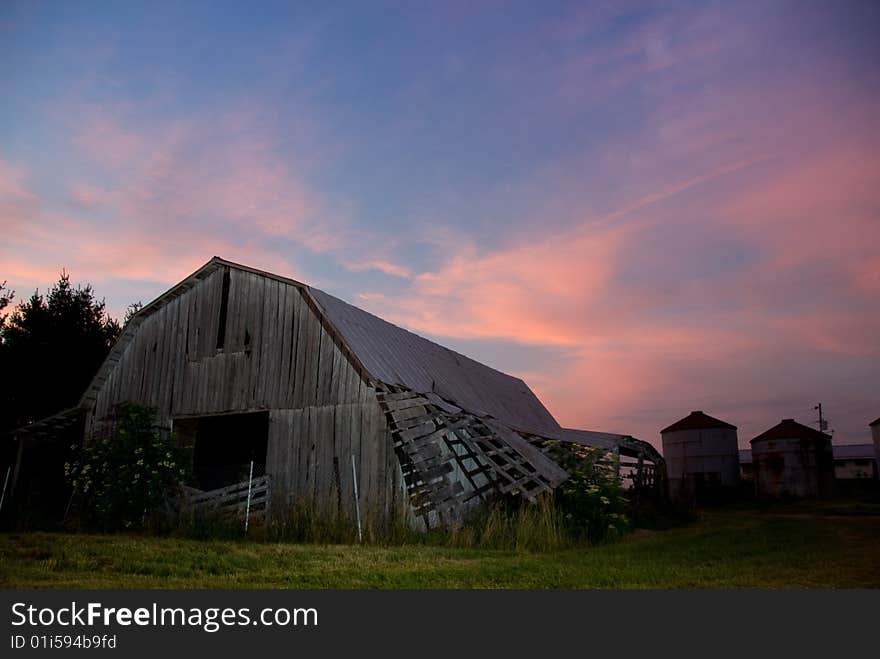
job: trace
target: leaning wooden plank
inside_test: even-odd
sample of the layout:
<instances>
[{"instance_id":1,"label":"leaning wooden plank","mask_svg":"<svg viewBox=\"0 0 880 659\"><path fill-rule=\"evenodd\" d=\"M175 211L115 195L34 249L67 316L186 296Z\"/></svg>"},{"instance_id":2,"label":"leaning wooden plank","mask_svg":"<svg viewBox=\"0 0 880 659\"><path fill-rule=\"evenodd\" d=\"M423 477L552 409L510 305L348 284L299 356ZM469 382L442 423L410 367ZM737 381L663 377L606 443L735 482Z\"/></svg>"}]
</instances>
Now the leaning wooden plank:
<instances>
[{"instance_id":1,"label":"leaning wooden plank","mask_svg":"<svg viewBox=\"0 0 880 659\"><path fill-rule=\"evenodd\" d=\"M485 423L490 427L512 448L532 465L556 487L568 478L569 474L551 459L508 427L493 420L485 419Z\"/></svg>"},{"instance_id":2,"label":"leaning wooden plank","mask_svg":"<svg viewBox=\"0 0 880 659\"><path fill-rule=\"evenodd\" d=\"M458 414L462 412L462 408L456 406L446 401L439 396L432 392L429 392L423 395L432 404L438 407L444 411L451 414Z\"/></svg>"},{"instance_id":3,"label":"leaning wooden plank","mask_svg":"<svg viewBox=\"0 0 880 659\"><path fill-rule=\"evenodd\" d=\"M377 392L377 397L380 402L396 401L417 398L421 398L422 395L407 389L405 391L397 392Z\"/></svg>"},{"instance_id":4,"label":"leaning wooden plank","mask_svg":"<svg viewBox=\"0 0 880 659\"><path fill-rule=\"evenodd\" d=\"M243 481L238 483L208 491L202 491L201 493L192 495L186 498L190 504L195 504L234 495L243 491L246 492L249 486L249 481ZM265 475L254 479L252 487L257 488L264 486L268 482L269 477Z\"/></svg>"},{"instance_id":5,"label":"leaning wooden plank","mask_svg":"<svg viewBox=\"0 0 880 659\"><path fill-rule=\"evenodd\" d=\"M424 408L427 402L425 398L419 396L406 399L389 401L385 401L383 405L387 411L400 412L413 408L418 407L422 409L422 413L424 413Z\"/></svg>"},{"instance_id":6,"label":"leaning wooden plank","mask_svg":"<svg viewBox=\"0 0 880 659\"><path fill-rule=\"evenodd\" d=\"M432 420L419 425L410 427L396 432L392 427L392 431L402 442L408 442L432 432L438 427Z\"/></svg>"}]
</instances>

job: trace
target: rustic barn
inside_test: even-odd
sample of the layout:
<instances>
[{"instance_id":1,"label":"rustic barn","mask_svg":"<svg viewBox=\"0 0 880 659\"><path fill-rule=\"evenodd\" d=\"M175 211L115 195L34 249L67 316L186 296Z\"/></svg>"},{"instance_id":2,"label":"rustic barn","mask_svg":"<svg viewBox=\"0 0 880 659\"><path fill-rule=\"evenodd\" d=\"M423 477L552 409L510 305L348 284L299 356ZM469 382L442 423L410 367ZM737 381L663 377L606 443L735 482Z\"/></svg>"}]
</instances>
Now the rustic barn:
<instances>
[{"instance_id":1,"label":"rustic barn","mask_svg":"<svg viewBox=\"0 0 880 659\"><path fill-rule=\"evenodd\" d=\"M670 498L676 501L704 501L723 497L727 494L734 494L739 484L740 476L737 430L735 426L706 414L702 411L694 411L661 431L663 453L666 464Z\"/></svg>"},{"instance_id":2,"label":"rustic barn","mask_svg":"<svg viewBox=\"0 0 880 659\"><path fill-rule=\"evenodd\" d=\"M833 457L830 436L790 419L784 419L778 424L751 440L751 450L754 465L753 469L757 495L763 497L795 496L802 497L826 496L831 494L834 475Z\"/></svg>"},{"instance_id":3,"label":"rustic barn","mask_svg":"<svg viewBox=\"0 0 880 659\"><path fill-rule=\"evenodd\" d=\"M157 409L160 425L191 451L194 489L231 492L250 476L250 463L273 512L303 501L327 512L355 516L355 490L362 515L380 520L402 513L414 527L430 528L451 522L482 501L507 493L532 498L555 487L569 476L545 452L549 440L604 447L630 463L634 482L644 487L659 483L657 467L663 460L650 444L627 436L562 428L523 380L507 375L387 322L330 295L290 279L215 258L142 309L130 321L79 403L86 437L111 423L115 407L128 400Z\"/></svg>"}]
</instances>

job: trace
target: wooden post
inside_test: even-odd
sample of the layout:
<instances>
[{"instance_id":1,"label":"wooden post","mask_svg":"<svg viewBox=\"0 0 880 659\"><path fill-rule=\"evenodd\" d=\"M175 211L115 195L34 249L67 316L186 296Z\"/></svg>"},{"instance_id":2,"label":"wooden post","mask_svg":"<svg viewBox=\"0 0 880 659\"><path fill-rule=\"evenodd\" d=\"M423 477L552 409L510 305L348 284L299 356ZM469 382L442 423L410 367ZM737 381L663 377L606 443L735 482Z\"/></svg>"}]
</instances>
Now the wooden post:
<instances>
[{"instance_id":1,"label":"wooden post","mask_svg":"<svg viewBox=\"0 0 880 659\"><path fill-rule=\"evenodd\" d=\"M354 494L359 541L362 543L362 531L360 509L359 502L358 485L356 468L355 457L352 453L351 459L352 461L352 470L354 482Z\"/></svg>"},{"instance_id":2,"label":"wooden post","mask_svg":"<svg viewBox=\"0 0 880 659\"><path fill-rule=\"evenodd\" d=\"M15 491L15 488L19 478L20 474L23 457L24 443L24 438L20 436L16 436L13 441L18 441L19 445L18 446L15 466L13 471L11 487L10 488L10 494Z\"/></svg>"},{"instance_id":3,"label":"wooden post","mask_svg":"<svg viewBox=\"0 0 880 659\"><path fill-rule=\"evenodd\" d=\"M11 468L11 464L7 469L6 477L5 478L2 493L0 493L0 511L2 511L3 501L4 503L6 489L9 481L12 467Z\"/></svg>"},{"instance_id":4,"label":"wooden post","mask_svg":"<svg viewBox=\"0 0 880 659\"><path fill-rule=\"evenodd\" d=\"M76 493L75 488L71 493L67 506L66 506L64 515L62 521L62 526L66 523L72 503Z\"/></svg>"},{"instance_id":5,"label":"wooden post","mask_svg":"<svg viewBox=\"0 0 880 659\"><path fill-rule=\"evenodd\" d=\"M253 459L250 463L250 469L248 485L248 490L246 508L245 530L245 534L247 534L249 522L249 518L251 502L252 493L253 475L253 469L254 463Z\"/></svg>"}]
</instances>

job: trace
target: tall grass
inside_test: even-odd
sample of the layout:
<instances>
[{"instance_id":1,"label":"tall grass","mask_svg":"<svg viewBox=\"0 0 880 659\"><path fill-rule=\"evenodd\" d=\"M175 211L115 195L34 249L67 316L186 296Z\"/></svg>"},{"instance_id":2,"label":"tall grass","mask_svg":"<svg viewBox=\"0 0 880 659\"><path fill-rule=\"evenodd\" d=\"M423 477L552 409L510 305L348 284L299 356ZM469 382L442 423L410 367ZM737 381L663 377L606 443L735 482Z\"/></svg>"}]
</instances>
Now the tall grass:
<instances>
[{"instance_id":1,"label":"tall grass","mask_svg":"<svg viewBox=\"0 0 880 659\"><path fill-rule=\"evenodd\" d=\"M546 552L593 544L612 538L589 538L558 506L551 496L545 496L532 503L516 499L495 502L478 507L465 517L443 527L426 531L413 528L402 513L388 517L367 511L362 521L363 544L383 546L425 545L466 549L487 549L526 552ZM359 544L357 523L349 516L319 509L309 502L300 501L281 514L273 514L268 523L252 520L246 536L241 519L206 515L180 516L151 524L150 531L155 534L202 539L246 539L261 542L290 542L308 544Z\"/></svg>"},{"instance_id":2,"label":"tall grass","mask_svg":"<svg viewBox=\"0 0 880 659\"><path fill-rule=\"evenodd\" d=\"M577 544L574 536L566 526L564 515L558 510L551 497L541 497L536 503L515 505L510 503L499 502L481 508L461 523L453 526L443 534L444 545L460 548L499 549L537 552L552 551Z\"/></svg>"}]
</instances>

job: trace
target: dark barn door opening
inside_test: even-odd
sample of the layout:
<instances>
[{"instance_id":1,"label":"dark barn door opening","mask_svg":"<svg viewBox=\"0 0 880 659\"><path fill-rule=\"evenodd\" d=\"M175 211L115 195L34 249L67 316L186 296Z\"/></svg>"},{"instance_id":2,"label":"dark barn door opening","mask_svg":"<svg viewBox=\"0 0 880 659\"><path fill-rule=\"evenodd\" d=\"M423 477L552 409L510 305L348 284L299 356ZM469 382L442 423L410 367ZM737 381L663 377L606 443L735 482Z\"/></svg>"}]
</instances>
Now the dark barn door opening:
<instances>
[{"instance_id":1,"label":"dark barn door opening","mask_svg":"<svg viewBox=\"0 0 880 659\"><path fill-rule=\"evenodd\" d=\"M190 447L192 451L192 485L201 490L211 490L246 481L250 471L250 462L254 462L253 473L254 479L265 474L269 417L268 412L250 413L179 419L174 420L175 435L181 446Z\"/></svg>"}]
</instances>

